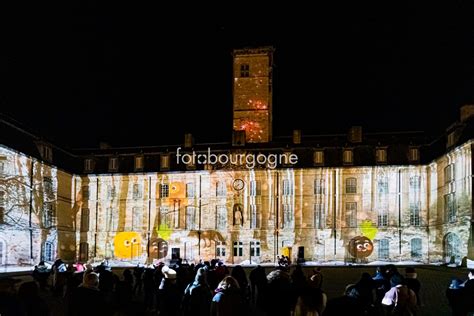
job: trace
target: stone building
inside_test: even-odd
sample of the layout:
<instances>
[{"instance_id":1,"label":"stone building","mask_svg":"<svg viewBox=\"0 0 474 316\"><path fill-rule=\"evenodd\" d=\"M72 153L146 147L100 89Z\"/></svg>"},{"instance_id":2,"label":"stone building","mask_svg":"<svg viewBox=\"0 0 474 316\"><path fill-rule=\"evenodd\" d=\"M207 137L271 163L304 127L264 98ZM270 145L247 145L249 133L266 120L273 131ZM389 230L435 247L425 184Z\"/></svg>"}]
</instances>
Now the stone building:
<instances>
[{"instance_id":1,"label":"stone building","mask_svg":"<svg viewBox=\"0 0 474 316\"><path fill-rule=\"evenodd\" d=\"M460 262L465 255L472 259L472 141L474 105L462 106L460 120L448 128L444 137L430 138L415 132L384 134L363 133L362 127L353 127L344 135L305 136L298 130L289 138L273 138L271 127L272 106L271 88L272 48L238 50L234 51L234 136L229 144L194 144L192 135L186 134L182 145L139 148L112 148L103 144L96 151L84 150L66 151L30 133L5 117L0 119L0 265L34 264L41 259L52 261L58 257L68 260L97 261L108 258L117 262L147 262L180 258L190 260L219 258L229 263L274 262L278 255L287 254L294 260L364 262L381 261Z\"/></svg>"}]
</instances>

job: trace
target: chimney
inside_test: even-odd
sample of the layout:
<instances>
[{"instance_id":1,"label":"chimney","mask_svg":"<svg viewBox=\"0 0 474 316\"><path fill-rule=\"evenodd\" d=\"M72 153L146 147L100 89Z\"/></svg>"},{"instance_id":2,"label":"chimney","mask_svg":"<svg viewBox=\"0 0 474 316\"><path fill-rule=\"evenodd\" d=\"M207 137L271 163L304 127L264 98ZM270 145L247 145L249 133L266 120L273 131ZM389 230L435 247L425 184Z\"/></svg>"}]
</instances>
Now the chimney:
<instances>
[{"instance_id":1,"label":"chimney","mask_svg":"<svg viewBox=\"0 0 474 316\"><path fill-rule=\"evenodd\" d=\"M187 133L185 134L184 143L184 148L192 148L194 143L192 134L191 133Z\"/></svg>"},{"instance_id":2,"label":"chimney","mask_svg":"<svg viewBox=\"0 0 474 316\"><path fill-rule=\"evenodd\" d=\"M352 143L361 143L362 141L362 126L352 126L349 131L348 136L348 140Z\"/></svg>"},{"instance_id":3,"label":"chimney","mask_svg":"<svg viewBox=\"0 0 474 316\"><path fill-rule=\"evenodd\" d=\"M301 130L293 130L293 144L301 144Z\"/></svg>"},{"instance_id":4,"label":"chimney","mask_svg":"<svg viewBox=\"0 0 474 316\"><path fill-rule=\"evenodd\" d=\"M460 118L461 122L464 122L470 118L474 116L474 104L470 104L472 105L465 105L460 108Z\"/></svg>"},{"instance_id":5,"label":"chimney","mask_svg":"<svg viewBox=\"0 0 474 316\"><path fill-rule=\"evenodd\" d=\"M232 141L232 145L235 146L245 146L245 131L243 130L234 130L233 132Z\"/></svg>"}]
</instances>

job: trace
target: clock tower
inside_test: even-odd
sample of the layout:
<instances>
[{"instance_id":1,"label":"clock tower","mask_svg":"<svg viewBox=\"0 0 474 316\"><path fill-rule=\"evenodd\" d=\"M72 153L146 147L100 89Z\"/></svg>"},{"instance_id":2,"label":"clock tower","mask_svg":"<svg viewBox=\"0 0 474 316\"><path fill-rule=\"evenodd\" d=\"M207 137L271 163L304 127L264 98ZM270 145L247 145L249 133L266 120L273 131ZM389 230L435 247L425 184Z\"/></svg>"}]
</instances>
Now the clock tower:
<instances>
[{"instance_id":1,"label":"clock tower","mask_svg":"<svg viewBox=\"0 0 474 316\"><path fill-rule=\"evenodd\" d=\"M259 48L249 48L233 50L233 129L245 131L246 142L257 143L270 142L272 139L272 83L273 47L263 47Z\"/></svg>"}]
</instances>

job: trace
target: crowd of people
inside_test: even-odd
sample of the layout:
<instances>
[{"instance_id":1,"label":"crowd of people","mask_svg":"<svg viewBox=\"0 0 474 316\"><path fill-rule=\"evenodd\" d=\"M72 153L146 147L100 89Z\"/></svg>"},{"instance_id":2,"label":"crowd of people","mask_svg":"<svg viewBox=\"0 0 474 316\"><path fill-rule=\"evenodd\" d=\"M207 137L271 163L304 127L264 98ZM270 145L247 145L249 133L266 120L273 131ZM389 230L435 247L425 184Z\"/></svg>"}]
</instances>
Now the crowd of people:
<instances>
[{"instance_id":1,"label":"crowd of people","mask_svg":"<svg viewBox=\"0 0 474 316\"><path fill-rule=\"evenodd\" d=\"M377 268L373 276L364 271L357 282L347 285L341 296L329 299L324 291L322 268L313 268L307 275L299 264L291 267L283 263L267 272L265 267L257 266L251 270L248 277L243 267L238 265L230 269L217 260L190 265L179 260L172 266L161 263L149 267L141 266L124 270L120 277L105 263L95 267L80 264L68 265L58 259L49 270L42 261L33 271L34 282L23 282L15 292L14 280L8 286L0 286L0 315L50 315L47 305L38 293L50 290L52 295L64 301L65 315L107 315L218 316L263 315L274 316L391 315L416 315L421 308L420 291L421 286L414 268L408 266L402 275L393 264ZM474 285L474 271L470 271L468 281L453 280L446 293L454 315L466 315L471 309Z\"/></svg>"}]
</instances>

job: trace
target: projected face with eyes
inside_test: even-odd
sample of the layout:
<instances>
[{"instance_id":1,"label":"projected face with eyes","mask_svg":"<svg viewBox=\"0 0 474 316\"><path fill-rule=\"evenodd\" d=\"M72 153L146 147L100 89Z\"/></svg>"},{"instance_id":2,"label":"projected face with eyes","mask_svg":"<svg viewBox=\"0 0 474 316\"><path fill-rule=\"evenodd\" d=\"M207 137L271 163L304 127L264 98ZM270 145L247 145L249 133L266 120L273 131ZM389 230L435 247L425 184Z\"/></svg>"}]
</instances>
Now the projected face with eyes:
<instances>
[{"instance_id":1,"label":"projected face with eyes","mask_svg":"<svg viewBox=\"0 0 474 316\"><path fill-rule=\"evenodd\" d=\"M352 238L349 243L348 249L350 254L354 257L359 258L363 258L367 257L371 255L373 251L373 245L372 241L368 238L364 236L358 236L353 238Z\"/></svg>"},{"instance_id":2,"label":"projected face with eyes","mask_svg":"<svg viewBox=\"0 0 474 316\"><path fill-rule=\"evenodd\" d=\"M150 257L152 258L161 259L166 257L168 252L168 244L164 239L160 238L152 238L150 241L149 249Z\"/></svg>"},{"instance_id":3,"label":"projected face with eyes","mask_svg":"<svg viewBox=\"0 0 474 316\"><path fill-rule=\"evenodd\" d=\"M114 257L121 259L128 259L138 257L141 253L141 237L139 233L135 232L120 232L115 236L114 241Z\"/></svg>"}]
</instances>

